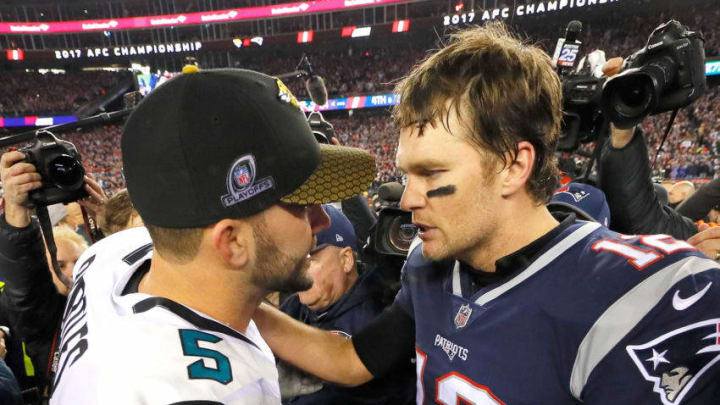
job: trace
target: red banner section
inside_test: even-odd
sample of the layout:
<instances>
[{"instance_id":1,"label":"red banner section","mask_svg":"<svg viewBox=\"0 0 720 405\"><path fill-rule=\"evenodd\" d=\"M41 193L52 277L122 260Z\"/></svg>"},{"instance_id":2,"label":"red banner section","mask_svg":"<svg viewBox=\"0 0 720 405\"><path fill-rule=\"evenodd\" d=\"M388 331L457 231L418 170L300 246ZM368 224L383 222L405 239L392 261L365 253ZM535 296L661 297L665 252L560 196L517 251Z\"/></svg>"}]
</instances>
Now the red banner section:
<instances>
[{"instance_id":1,"label":"red banner section","mask_svg":"<svg viewBox=\"0 0 720 405\"><path fill-rule=\"evenodd\" d=\"M323 12L337 11L354 8L407 2L410 0L324 0L281 4L266 6L190 13L95 20L83 20L59 22L6 22L0 23L0 34L37 34L106 31L134 29L142 29L171 26L180 26L249 20L266 18L290 16Z\"/></svg>"}]
</instances>

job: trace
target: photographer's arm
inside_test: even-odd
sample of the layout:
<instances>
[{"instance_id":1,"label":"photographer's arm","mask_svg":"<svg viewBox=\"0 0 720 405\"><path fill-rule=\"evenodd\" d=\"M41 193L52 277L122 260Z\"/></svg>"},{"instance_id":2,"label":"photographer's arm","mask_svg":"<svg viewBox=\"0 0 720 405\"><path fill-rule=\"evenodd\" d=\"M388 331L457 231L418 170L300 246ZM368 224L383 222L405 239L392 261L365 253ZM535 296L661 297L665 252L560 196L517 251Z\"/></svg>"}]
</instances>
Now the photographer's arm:
<instances>
[{"instance_id":1,"label":"photographer's arm","mask_svg":"<svg viewBox=\"0 0 720 405\"><path fill-rule=\"evenodd\" d=\"M55 332L61 316L65 300L56 290L45 259L45 251L39 225L30 221L30 211L25 205L30 191L40 187L39 175L32 165L22 162L24 155L18 152L9 152L0 156L0 178L3 183L5 203L5 214L0 217L0 275L6 282L4 293L10 317L15 320L14 326L18 334L25 342L38 374L42 375L46 369Z\"/></svg>"},{"instance_id":2,"label":"photographer's arm","mask_svg":"<svg viewBox=\"0 0 720 405\"><path fill-rule=\"evenodd\" d=\"M694 223L658 201L651 181L650 166L646 147L641 130L619 130L611 124L611 140L604 145L601 157L600 172L600 185L605 194L611 213L611 228L618 232L629 234L669 234L676 238L686 240L698 231Z\"/></svg>"}]
</instances>

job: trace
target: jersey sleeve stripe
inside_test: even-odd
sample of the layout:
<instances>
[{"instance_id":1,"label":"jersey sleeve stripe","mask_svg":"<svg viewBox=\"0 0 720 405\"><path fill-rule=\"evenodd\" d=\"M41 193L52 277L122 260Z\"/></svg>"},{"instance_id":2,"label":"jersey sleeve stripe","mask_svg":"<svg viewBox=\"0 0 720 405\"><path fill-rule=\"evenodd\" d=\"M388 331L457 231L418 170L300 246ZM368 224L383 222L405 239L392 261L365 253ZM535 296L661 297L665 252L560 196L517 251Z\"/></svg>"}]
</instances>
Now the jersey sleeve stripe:
<instances>
[{"instance_id":1,"label":"jersey sleeve stripe","mask_svg":"<svg viewBox=\"0 0 720 405\"><path fill-rule=\"evenodd\" d=\"M592 371L613 348L658 304L659 300L671 290L675 284L686 277L712 269L718 269L718 264L710 259L697 257L687 257L660 270L635 286L616 301L600 316L589 330L579 346L574 363L570 379L570 390L575 399L581 399L582 392Z\"/></svg>"},{"instance_id":2,"label":"jersey sleeve stripe","mask_svg":"<svg viewBox=\"0 0 720 405\"><path fill-rule=\"evenodd\" d=\"M475 300L478 305L484 305L498 297L521 283L539 271L561 255L567 250L596 230L601 226L597 223L587 223L577 229L539 257L525 270L507 282L496 288L482 295Z\"/></svg>"}]
</instances>

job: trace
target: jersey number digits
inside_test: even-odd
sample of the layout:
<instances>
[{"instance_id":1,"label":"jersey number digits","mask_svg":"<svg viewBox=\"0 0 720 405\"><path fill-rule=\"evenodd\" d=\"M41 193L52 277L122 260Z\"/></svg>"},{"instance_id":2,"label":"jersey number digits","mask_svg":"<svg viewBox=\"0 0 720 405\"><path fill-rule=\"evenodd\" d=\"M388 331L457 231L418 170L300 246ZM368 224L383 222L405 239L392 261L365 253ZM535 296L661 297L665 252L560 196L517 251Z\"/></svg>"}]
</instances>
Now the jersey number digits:
<instances>
[{"instance_id":1,"label":"jersey number digits","mask_svg":"<svg viewBox=\"0 0 720 405\"><path fill-rule=\"evenodd\" d=\"M652 264L663 258L663 254L659 253L671 254L681 250L696 250L696 248L687 242L676 240L667 235L658 234L660 235L646 235L642 236L628 235L619 235L619 239L628 240L638 238L639 243L653 249L646 250L622 241L610 239L602 239L592 245L592 249L596 251L607 251L625 257L632 266L640 272Z\"/></svg>"},{"instance_id":2,"label":"jersey number digits","mask_svg":"<svg viewBox=\"0 0 720 405\"><path fill-rule=\"evenodd\" d=\"M476 383L460 373L454 371L441 376L436 381L436 402L440 404L447 405L472 404L473 405L506 405L491 392L489 388ZM418 380L417 399L418 404L424 403L424 387L422 382L424 377L424 370L427 359L427 355L416 348L416 364Z\"/></svg>"},{"instance_id":3,"label":"jersey number digits","mask_svg":"<svg viewBox=\"0 0 720 405\"><path fill-rule=\"evenodd\" d=\"M180 329L179 331L182 349L185 356L196 356L215 360L217 367L215 368L205 366L204 360L198 360L192 363L187 367L189 379L208 379L216 381L226 385L232 381L232 372L229 360L226 356L217 351L198 346L200 341L205 342L216 343L222 340L221 338L211 334L191 329Z\"/></svg>"}]
</instances>

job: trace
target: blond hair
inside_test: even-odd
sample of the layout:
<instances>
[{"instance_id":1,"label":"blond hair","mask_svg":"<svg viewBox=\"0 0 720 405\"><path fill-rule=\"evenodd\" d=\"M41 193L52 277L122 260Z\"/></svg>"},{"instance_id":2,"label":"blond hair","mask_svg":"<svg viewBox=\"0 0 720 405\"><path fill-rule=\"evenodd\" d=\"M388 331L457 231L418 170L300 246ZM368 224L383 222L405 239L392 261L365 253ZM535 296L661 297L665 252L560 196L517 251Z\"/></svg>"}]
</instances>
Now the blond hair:
<instances>
[{"instance_id":1,"label":"blond hair","mask_svg":"<svg viewBox=\"0 0 720 405\"><path fill-rule=\"evenodd\" d=\"M53 228L53 237L56 242L60 240L65 240L70 241L75 243L79 246L84 250L88 248L88 244L86 240L79 234L73 229L66 225L60 225Z\"/></svg>"}]
</instances>

